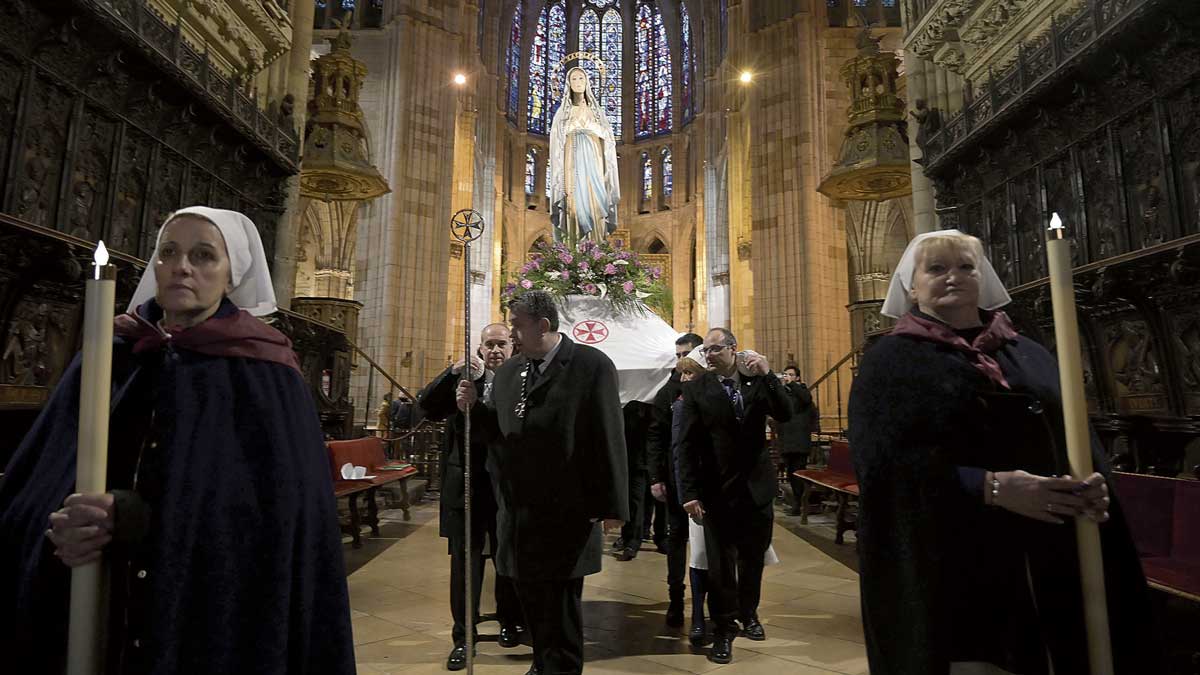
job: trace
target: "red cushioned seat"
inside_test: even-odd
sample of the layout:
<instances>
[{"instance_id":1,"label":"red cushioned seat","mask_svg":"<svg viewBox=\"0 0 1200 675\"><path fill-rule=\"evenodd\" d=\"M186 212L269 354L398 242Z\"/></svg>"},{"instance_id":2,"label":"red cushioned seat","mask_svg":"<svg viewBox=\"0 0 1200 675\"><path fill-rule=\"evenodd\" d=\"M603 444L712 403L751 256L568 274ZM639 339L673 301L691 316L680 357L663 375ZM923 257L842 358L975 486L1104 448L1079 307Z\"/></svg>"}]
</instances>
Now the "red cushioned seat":
<instances>
[{"instance_id":1,"label":"red cushioned seat","mask_svg":"<svg viewBox=\"0 0 1200 675\"><path fill-rule=\"evenodd\" d=\"M1116 472L1112 475L1116 493L1125 514L1148 581L1170 592L1200 599L1200 481Z\"/></svg>"}]
</instances>

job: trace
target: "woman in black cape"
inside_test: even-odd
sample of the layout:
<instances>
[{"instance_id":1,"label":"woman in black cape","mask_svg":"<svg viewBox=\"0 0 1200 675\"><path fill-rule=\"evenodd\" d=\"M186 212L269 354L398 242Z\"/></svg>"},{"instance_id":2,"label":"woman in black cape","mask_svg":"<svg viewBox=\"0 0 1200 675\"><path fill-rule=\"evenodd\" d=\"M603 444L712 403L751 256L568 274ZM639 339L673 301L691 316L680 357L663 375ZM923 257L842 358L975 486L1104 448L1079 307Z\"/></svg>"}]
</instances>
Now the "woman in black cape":
<instances>
[{"instance_id":1,"label":"woman in black cape","mask_svg":"<svg viewBox=\"0 0 1200 675\"><path fill-rule=\"evenodd\" d=\"M6 469L0 489L0 654L23 673L61 673L65 659L70 568L100 559L110 574L105 653L106 673L291 674L338 675L355 672L347 590L329 463L315 407L287 338L255 317L275 311L275 300L259 235L253 223L241 213L195 206L175 212L160 231L157 246L127 314L116 317L107 494L74 495L81 362L76 357Z\"/></svg>"},{"instance_id":2,"label":"woman in black cape","mask_svg":"<svg viewBox=\"0 0 1200 675\"><path fill-rule=\"evenodd\" d=\"M1056 362L1043 347L1017 334L1000 308L1010 299L976 238L951 230L920 235L909 245L893 279L882 313L899 319L894 330L866 351L851 391L849 439L861 492L858 534L863 625L873 675L1011 674L1016 675L1085 675L1089 672L1074 522L1083 517L1100 523L1115 671L1121 675L1158 674L1150 632L1146 585L1126 523L1108 488L1108 469L1101 447L1093 440L1093 457L1100 474L1069 477Z\"/></svg>"}]
</instances>

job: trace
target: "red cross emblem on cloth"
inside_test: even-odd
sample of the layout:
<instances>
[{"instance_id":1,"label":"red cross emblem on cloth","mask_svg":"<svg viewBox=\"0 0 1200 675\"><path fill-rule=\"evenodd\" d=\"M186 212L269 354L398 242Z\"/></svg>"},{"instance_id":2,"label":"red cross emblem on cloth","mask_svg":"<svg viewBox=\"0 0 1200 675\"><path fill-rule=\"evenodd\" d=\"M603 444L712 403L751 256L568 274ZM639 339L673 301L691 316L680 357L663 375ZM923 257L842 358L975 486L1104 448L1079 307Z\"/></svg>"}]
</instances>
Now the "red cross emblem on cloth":
<instances>
[{"instance_id":1,"label":"red cross emblem on cloth","mask_svg":"<svg viewBox=\"0 0 1200 675\"><path fill-rule=\"evenodd\" d=\"M605 324L599 321L593 320L585 320L577 323L573 328L573 337L580 342L587 344L598 344L606 340L609 336L609 331Z\"/></svg>"}]
</instances>

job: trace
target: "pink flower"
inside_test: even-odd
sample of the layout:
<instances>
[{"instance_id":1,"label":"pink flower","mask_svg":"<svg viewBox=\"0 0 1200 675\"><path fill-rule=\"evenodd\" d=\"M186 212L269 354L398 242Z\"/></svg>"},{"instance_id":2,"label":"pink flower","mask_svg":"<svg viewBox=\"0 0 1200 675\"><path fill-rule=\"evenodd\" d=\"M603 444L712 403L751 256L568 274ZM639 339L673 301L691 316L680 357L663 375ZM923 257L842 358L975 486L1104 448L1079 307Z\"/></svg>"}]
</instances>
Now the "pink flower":
<instances>
[{"instance_id":1,"label":"pink flower","mask_svg":"<svg viewBox=\"0 0 1200 675\"><path fill-rule=\"evenodd\" d=\"M573 257L571 254L564 251L559 253L558 258L561 262L565 264L569 264L573 262Z\"/></svg>"},{"instance_id":2,"label":"pink flower","mask_svg":"<svg viewBox=\"0 0 1200 675\"><path fill-rule=\"evenodd\" d=\"M617 274L617 269L615 265L611 263L607 264L602 272L607 275L613 275Z\"/></svg>"},{"instance_id":3,"label":"pink flower","mask_svg":"<svg viewBox=\"0 0 1200 675\"><path fill-rule=\"evenodd\" d=\"M587 261L581 261L578 267L580 272L586 272L590 269Z\"/></svg>"},{"instance_id":4,"label":"pink flower","mask_svg":"<svg viewBox=\"0 0 1200 675\"><path fill-rule=\"evenodd\" d=\"M526 265L532 270L541 270L541 263L542 257L538 256L529 261Z\"/></svg>"},{"instance_id":5,"label":"pink flower","mask_svg":"<svg viewBox=\"0 0 1200 675\"><path fill-rule=\"evenodd\" d=\"M560 278L564 281L568 281L570 278L570 270L565 269L560 272Z\"/></svg>"},{"instance_id":6,"label":"pink flower","mask_svg":"<svg viewBox=\"0 0 1200 675\"><path fill-rule=\"evenodd\" d=\"M662 273L660 267L653 267L650 271L652 278L656 280L660 278Z\"/></svg>"},{"instance_id":7,"label":"pink flower","mask_svg":"<svg viewBox=\"0 0 1200 675\"><path fill-rule=\"evenodd\" d=\"M526 289L531 289L533 286L533 282L527 279L520 281L521 286Z\"/></svg>"},{"instance_id":8,"label":"pink flower","mask_svg":"<svg viewBox=\"0 0 1200 675\"><path fill-rule=\"evenodd\" d=\"M628 260L633 256L629 252L625 251L621 251L623 252L618 253L616 257L621 260Z\"/></svg>"},{"instance_id":9,"label":"pink flower","mask_svg":"<svg viewBox=\"0 0 1200 675\"><path fill-rule=\"evenodd\" d=\"M593 260L599 260L604 257L604 253L599 246L594 246L591 250L591 256Z\"/></svg>"},{"instance_id":10,"label":"pink flower","mask_svg":"<svg viewBox=\"0 0 1200 675\"><path fill-rule=\"evenodd\" d=\"M623 290L628 294L632 294L635 289L635 284L631 281L626 281L622 286Z\"/></svg>"},{"instance_id":11,"label":"pink flower","mask_svg":"<svg viewBox=\"0 0 1200 675\"><path fill-rule=\"evenodd\" d=\"M588 283L583 286L582 289L586 294L590 295L594 295L598 294L598 287L592 283Z\"/></svg>"}]
</instances>

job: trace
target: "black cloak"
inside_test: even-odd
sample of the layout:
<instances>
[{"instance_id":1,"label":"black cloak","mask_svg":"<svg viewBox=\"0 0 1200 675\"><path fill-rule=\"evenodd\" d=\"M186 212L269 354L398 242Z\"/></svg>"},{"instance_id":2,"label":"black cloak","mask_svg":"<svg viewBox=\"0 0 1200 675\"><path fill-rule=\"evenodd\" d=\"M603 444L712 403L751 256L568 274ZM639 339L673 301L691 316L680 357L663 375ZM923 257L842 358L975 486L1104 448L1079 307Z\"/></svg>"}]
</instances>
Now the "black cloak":
<instances>
[{"instance_id":1,"label":"black cloak","mask_svg":"<svg viewBox=\"0 0 1200 675\"><path fill-rule=\"evenodd\" d=\"M1007 392L977 370L964 355L941 343L909 336L885 336L866 352L851 390L849 440L861 493L858 538L863 625L873 675L944 675L953 661L987 661L1016 674L1037 675L1047 673L1047 652L1054 660L1055 675L1087 675L1087 654L1074 526L1046 524L985 505L969 474L982 481L982 470L1003 471L1022 469L1037 475L1068 474L1056 362L1043 347L1023 337L1008 341L993 355L1012 389ZM1115 668L1119 675L1150 675L1158 672L1150 631L1146 585L1128 529L1110 482L1111 521L1100 525ZM1100 445L1092 440L1096 470L1109 474Z\"/></svg>"},{"instance_id":2,"label":"black cloak","mask_svg":"<svg viewBox=\"0 0 1200 675\"><path fill-rule=\"evenodd\" d=\"M285 674L338 675L355 671L344 564L328 459L315 407L304 381L294 367L252 358L206 355L173 347L135 354L130 342L117 337L114 355L108 489L134 491L145 505L148 521L142 537L124 543L116 539L105 548L112 579L108 647L108 673ZM70 570L53 555L53 546L44 535L50 515L75 488L80 359L76 357L8 466L0 488L0 654L24 673L61 673L65 660ZM239 311L226 300L214 319ZM118 532L129 524L118 500Z\"/></svg>"}]
</instances>

